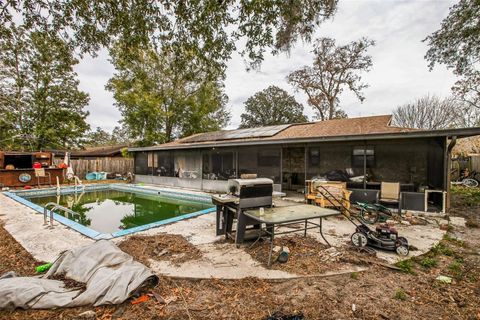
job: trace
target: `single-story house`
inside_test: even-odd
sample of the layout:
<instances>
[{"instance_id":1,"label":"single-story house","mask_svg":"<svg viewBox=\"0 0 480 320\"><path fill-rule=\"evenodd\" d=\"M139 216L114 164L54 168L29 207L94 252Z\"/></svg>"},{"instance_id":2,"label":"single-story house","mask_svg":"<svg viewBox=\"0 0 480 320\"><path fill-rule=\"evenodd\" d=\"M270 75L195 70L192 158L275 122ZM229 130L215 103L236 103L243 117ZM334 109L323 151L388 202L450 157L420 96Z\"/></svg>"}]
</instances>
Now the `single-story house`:
<instances>
[{"instance_id":1,"label":"single-story house","mask_svg":"<svg viewBox=\"0 0 480 320\"><path fill-rule=\"evenodd\" d=\"M480 128L473 128L438 130L419 130L392 126L392 115L364 117L234 130L225 130L197 134L164 144L148 147L128 148L134 155L134 165L135 181L140 182L220 192L225 192L228 179L239 177L244 173L253 173L273 180L277 191L296 190L303 187L307 179L346 170L350 174L367 177L361 181L349 182L348 188L379 189L381 181L400 182L403 191L415 192L426 188L449 191L449 169L450 153L458 138L480 135Z\"/></svg>"}]
</instances>

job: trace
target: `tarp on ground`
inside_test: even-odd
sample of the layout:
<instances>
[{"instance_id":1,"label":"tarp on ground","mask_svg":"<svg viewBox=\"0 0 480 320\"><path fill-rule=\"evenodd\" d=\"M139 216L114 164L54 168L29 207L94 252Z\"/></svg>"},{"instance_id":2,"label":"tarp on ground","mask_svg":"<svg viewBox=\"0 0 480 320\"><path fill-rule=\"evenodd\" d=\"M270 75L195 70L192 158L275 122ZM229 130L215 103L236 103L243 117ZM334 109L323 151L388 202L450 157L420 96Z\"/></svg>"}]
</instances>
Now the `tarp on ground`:
<instances>
[{"instance_id":1,"label":"tarp on ground","mask_svg":"<svg viewBox=\"0 0 480 320\"><path fill-rule=\"evenodd\" d=\"M0 279L0 308L5 309L21 308L26 309L46 309L62 307L72 307L90 305L96 306L108 304L120 304L130 297L137 290L145 286L158 284L158 278L144 265L133 260L131 256L122 251L114 244L107 240L100 240L90 245L63 252L57 259L47 273L39 277L11 277ZM63 281L48 279L50 276L61 276L86 284L86 289L82 290L65 288Z\"/></svg>"}]
</instances>

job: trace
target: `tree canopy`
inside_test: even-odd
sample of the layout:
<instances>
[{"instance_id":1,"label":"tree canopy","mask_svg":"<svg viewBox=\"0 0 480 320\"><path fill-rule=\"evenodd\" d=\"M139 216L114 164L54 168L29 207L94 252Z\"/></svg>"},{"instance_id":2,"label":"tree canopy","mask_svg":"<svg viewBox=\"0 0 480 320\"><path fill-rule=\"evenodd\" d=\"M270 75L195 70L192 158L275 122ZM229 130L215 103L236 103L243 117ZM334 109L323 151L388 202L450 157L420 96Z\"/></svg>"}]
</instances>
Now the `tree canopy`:
<instances>
[{"instance_id":1,"label":"tree canopy","mask_svg":"<svg viewBox=\"0 0 480 320\"><path fill-rule=\"evenodd\" d=\"M480 29L480 1L476 0L461 0L451 7L449 15L443 20L440 29L436 31L425 39L429 47L425 57L430 63L429 65L432 69L436 63L443 64L454 72L459 78L452 89L455 95L468 104L475 107L480 108Z\"/></svg>"},{"instance_id":2,"label":"tree canopy","mask_svg":"<svg viewBox=\"0 0 480 320\"><path fill-rule=\"evenodd\" d=\"M308 121L307 117L303 114L303 105L297 102L294 97L284 90L276 86L269 86L269 87L256 93L245 101L245 112L241 116L241 123L240 128L244 128L295 123L304 122Z\"/></svg>"},{"instance_id":3,"label":"tree canopy","mask_svg":"<svg viewBox=\"0 0 480 320\"><path fill-rule=\"evenodd\" d=\"M7 29L0 28L0 108L2 116L0 120L0 147L8 149L21 149L26 147L34 149L75 147L80 143L82 135L89 127L85 120L88 114L84 109L89 100L88 95L78 89L78 81L72 67L79 62L63 40L50 34L38 32L29 32L22 28L13 28Z\"/></svg>"},{"instance_id":4,"label":"tree canopy","mask_svg":"<svg viewBox=\"0 0 480 320\"><path fill-rule=\"evenodd\" d=\"M313 49L314 57L313 66L306 66L290 74L287 79L296 89L304 92L308 97L308 104L312 106L316 111L319 119L324 120L347 116L346 113L339 108L340 96L345 89L349 90L354 93L362 103L364 99L362 90L369 86L361 81L361 73L369 71L372 66L372 57L366 54L368 48L374 45L374 41L363 38L345 45L337 46L332 38L321 38L316 41Z\"/></svg>"},{"instance_id":5,"label":"tree canopy","mask_svg":"<svg viewBox=\"0 0 480 320\"><path fill-rule=\"evenodd\" d=\"M0 9L0 25L5 25L13 21L13 14L20 15L26 28L57 33L81 52L95 53L101 46L110 47L119 39L129 46L144 46L150 44L165 46L174 46L180 44L187 47L206 63L222 65L236 48L236 43L240 38L245 47L239 49L253 66L259 66L267 47L273 52L288 51L298 38L308 42L316 27L335 13L338 0L261 1L211 0L196 1L146 0L125 0L121 1L99 0L5 0Z\"/></svg>"},{"instance_id":6,"label":"tree canopy","mask_svg":"<svg viewBox=\"0 0 480 320\"><path fill-rule=\"evenodd\" d=\"M117 71L113 78L109 80L107 88L113 92L116 103L123 117L121 121L129 136L142 145L168 142L176 138L199 132L217 130L226 125L229 119L229 114L225 109L227 98L223 91L223 72L215 73L189 50L184 48L181 54L176 53L181 49L171 50L167 47L159 48L150 47L142 48L131 48L128 52L123 45L119 44L112 52L112 61Z\"/></svg>"}]
</instances>

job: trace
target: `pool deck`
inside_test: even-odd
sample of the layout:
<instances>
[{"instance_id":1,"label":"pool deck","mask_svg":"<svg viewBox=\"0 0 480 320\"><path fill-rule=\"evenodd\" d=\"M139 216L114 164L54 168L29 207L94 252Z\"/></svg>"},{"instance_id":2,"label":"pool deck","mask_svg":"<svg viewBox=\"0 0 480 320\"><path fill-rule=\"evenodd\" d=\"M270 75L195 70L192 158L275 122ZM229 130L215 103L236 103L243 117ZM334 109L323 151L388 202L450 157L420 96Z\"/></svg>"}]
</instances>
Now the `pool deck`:
<instances>
[{"instance_id":1,"label":"pool deck","mask_svg":"<svg viewBox=\"0 0 480 320\"><path fill-rule=\"evenodd\" d=\"M242 249L237 249L232 243L218 243L223 237L215 236L215 213L208 213L190 219L184 220L135 233L137 235L153 235L163 233L181 235L202 251L203 255L202 260L185 262L179 266L173 265L167 261L151 261L151 269L158 274L178 277L193 278L219 278L228 279L250 277L255 277L269 279L283 279L296 277L298 275L282 271L266 269ZM54 229L47 229L43 224L43 215L24 205L0 193L0 219L5 223L4 227L19 243L37 259L43 261L53 261L62 251L91 243L95 241L57 222ZM445 231L440 230L436 224L432 223L427 225L407 226L399 224L397 228L400 234L408 238L411 245L415 246L419 250L411 252L410 256L419 255L426 252L443 237ZM353 225L346 220L339 220L335 217L324 220L324 230L328 241L335 246L346 244L350 241L350 236L354 229ZM385 252L378 252L378 256L390 263L396 262L398 258L397 254ZM275 200L277 206L292 205L295 201ZM121 242L129 235L110 240L116 243ZM320 235L313 232L309 235L316 237L320 241ZM156 190L156 186L141 186L145 188ZM347 269L342 272L361 271L358 269ZM200 191L196 193L206 195Z\"/></svg>"}]
</instances>

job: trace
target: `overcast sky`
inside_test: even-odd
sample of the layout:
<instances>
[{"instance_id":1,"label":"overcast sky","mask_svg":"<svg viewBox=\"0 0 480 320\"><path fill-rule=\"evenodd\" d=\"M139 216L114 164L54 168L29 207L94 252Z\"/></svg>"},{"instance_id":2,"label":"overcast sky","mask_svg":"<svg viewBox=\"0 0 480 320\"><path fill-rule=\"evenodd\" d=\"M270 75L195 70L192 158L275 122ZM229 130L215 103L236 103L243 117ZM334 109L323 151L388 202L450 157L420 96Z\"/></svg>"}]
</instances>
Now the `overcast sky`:
<instances>
[{"instance_id":1,"label":"overcast sky","mask_svg":"<svg viewBox=\"0 0 480 320\"><path fill-rule=\"evenodd\" d=\"M428 35L438 29L443 18L447 16L449 7L457 1L429 0L406 1L384 0L375 1L361 0L339 0L339 7L334 19L322 24L316 33L317 37L327 36L336 39L337 44L345 44L364 36L376 41L376 46L370 49L369 53L373 58L373 69L368 73L364 73L363 80L371 86L365 90L365 101L361 104L352 94L344 93L340 100L340 104L350 117L380 114L388 114L397 106L426 94L435 94L443 97L450 94L450 88L455 80L451 72L438 65L431 73L424 58L427 46L421 41ZM286 76L291 72L301 67L312 63L311 45L298 43L289 55L266 56L260 71L245 72L245 63L236 53L228 63L226 86L226 92L229 97L228 107L233 115L228 128L235 128L239 126L244 101L253 94L271 85L276 85L295 95L296 99L304 105L306 114L312 119L314 112L307 104L304 93L294 91L286 81ZM81 89L91 94L88 109L90 113L88 120L93 129L98 126L111 131L121 117L119 112L114 105L112 94L104 89L105 85L114 72L114 68L108 61L108 55L102 50L97 58L86 57L76 67Z\"/></svg>"}]
</instances>

